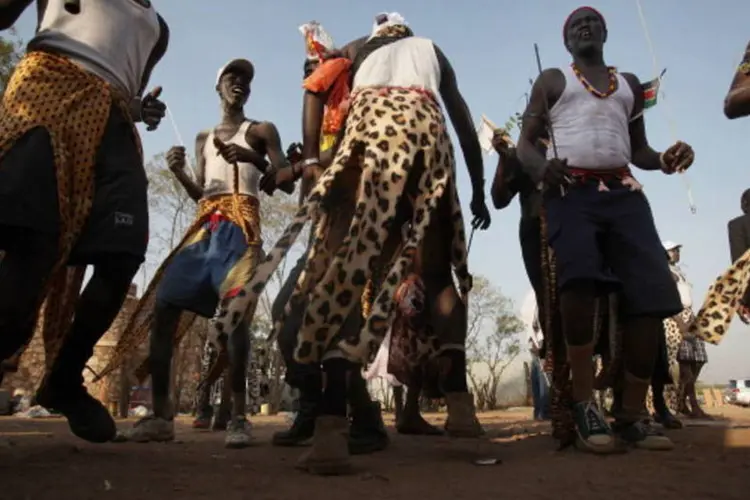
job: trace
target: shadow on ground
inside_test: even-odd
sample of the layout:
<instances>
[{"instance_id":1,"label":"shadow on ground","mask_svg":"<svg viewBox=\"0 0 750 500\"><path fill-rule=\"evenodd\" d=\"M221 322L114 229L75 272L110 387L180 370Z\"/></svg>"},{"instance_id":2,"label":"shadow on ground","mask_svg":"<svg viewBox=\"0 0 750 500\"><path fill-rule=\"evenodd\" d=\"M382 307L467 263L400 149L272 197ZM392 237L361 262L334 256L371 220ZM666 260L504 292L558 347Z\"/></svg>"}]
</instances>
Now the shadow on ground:
<instances>
[{"instance_id":1,"label":"shadow on ground","mask_svg":"<svg viewBox=\"0 0 750 500\"><path fill-rule=\"evenodd\" d=\"M0 417L0 488L2 500L167 499L170 494L183 500L282 499L286 500L487 499L531 500L544 499L609 500L650 498L667 499L747 499L750 483L750 410L727 408L721 410L727 420L701 425L697 424L670 433L677 446L674 451L657 453L635 450L623 455L596 457L570 450L557 452L547 424L529 421L530 409L484 414L481 419L489 433L481 440L401 436L391 430L392 444L388 450L367 457L354 457L357 473L349 477L319 478L296 471L293 466L303 449L275 448L269 444L271 434L285 425L281 417L254 418L256 445L244 450L224 450L222 434L190 430L188 420L179 421L178 442L166 444L117 444L91 445L71 437L64 421L56 419L27 420ZM499 457L500 465L476 466L475 459ZM445 416L430 416L431 422L441 424ZM122 427L132 423L120 421Z\"/></svg>"}]
</instances>

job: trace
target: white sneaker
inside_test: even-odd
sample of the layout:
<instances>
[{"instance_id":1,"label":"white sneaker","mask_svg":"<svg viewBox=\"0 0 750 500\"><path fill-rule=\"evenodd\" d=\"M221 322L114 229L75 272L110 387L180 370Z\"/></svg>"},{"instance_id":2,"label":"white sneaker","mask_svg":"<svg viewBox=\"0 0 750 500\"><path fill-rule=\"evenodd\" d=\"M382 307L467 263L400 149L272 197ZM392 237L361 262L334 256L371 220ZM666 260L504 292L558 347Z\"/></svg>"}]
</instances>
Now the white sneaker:
<instances>
[{"instance_id":1,"label":"white sneaker","mask_svg":"<svg viewBox=\"0 0 750 500\"><path fill-rule=\"evenodd\" d=\"M136 442L140 443L153 442L164 442L173 441L175 437L174 430L174 422L153 416L146 416L135 423L133 427L124 431L118 431L114 441L119 442Z\"/></svg>"},{"instance_id":2,"label":"white sneaker","mask_svg":"<svg viewBox=\"0 0 750 500\"><path fill-rule=\"evenodd\" d=\"M225 447L233 449L245 448L251 444L251 425L244 416L240 417L234 417L228 427L225 439Z\"/></svg>"}]
</instances>

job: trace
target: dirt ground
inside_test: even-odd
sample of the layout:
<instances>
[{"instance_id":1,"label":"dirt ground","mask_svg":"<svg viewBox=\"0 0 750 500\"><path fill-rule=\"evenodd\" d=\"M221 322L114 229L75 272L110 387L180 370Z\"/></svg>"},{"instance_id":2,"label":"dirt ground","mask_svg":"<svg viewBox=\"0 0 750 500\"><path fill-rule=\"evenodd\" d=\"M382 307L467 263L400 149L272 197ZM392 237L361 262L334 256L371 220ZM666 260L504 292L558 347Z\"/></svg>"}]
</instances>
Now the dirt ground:
<instances>
[{"instance_id":1,"label":"dirt ground","mask_svg":"<svg viewBox=\"0 0 750 500\"><path fill-rule=\"evenodd\" d=\"M713 412L726 418L721 425L693 426L669 433L678 446L673 452L632 451L621 456L595 457L572 450L557 453L547 425L529 421L530 408L485 414L480 417L489 435L483 440L453 440L443 437L407 437L391 432L392 442L390 449L370 456L355 457L357 473L349 477L319 478L296 471L292 466L303 449L275 448L269 444L271 433L286 426L282 417L254 418L256 445L244 450L224 450L222 434L189 429L189 420L179 421L178 442L167 444L117 444L93 445L74 439L63 420L0 418L0 496L3 500L168 499L277 499L291 500L490 499L500 498L513 500L570 499L747 499L750 488L750 409L724 407ZM500 457L501 465L476 466L475 458ZM429 420L441 424L445 415L431 415ZM121 426L132 425L127 421L120 421Z\"/></svg>"}]
</instances>

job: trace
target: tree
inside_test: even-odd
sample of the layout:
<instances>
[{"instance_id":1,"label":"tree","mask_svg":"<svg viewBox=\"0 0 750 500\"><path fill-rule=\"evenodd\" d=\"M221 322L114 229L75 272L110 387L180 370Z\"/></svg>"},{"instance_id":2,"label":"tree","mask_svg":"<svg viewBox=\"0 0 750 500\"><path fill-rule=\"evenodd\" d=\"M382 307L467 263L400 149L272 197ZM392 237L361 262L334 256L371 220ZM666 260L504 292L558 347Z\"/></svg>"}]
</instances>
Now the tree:
<instances>
[{"instance_id":1,"label":"tree","mask_svg":"<svg viewBox=\"0 0 750 500\"><path fill-rule=\"evenodd\" d=\"M498 391L501 378L506 369L520 353L520 342L519 335L525 328L524 323L514 314L512 301L506 297L484 277L476 275L469 299L467 336L466 344L468 376L476 399L477 409L481 411L498 409ZM478 371L485 368L486 374L482 377Z\"/></svg>"},{"instance_id":2,"label":"tree","mask_svg":"<svg viewBox=\"0 0 750 500\"><path fill-rule=\"evenodd\" d=\"M24 51L24 45L18 36L14 28L9 29L10 37L0 36L0 93L4 92L15 67L23 55Z\"/></svg>"}]
</instances>

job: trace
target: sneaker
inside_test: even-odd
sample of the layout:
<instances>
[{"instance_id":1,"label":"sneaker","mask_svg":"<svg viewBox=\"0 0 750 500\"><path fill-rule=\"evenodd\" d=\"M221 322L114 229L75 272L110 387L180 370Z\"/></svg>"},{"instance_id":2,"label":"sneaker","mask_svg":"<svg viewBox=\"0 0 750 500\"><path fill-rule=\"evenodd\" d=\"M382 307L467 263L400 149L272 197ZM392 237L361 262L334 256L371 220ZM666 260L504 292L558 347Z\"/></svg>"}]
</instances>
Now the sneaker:
<instances>
[{"instance_id":1,"label":"sneaker","mask_svg":"<svg viewBox=\"0 0 750 500\"><path fill-rule=\"evenodd\" d=\"M36 394L36 403L49 410L60 413L67 419L71 432L78 437L93 443L103 443L113 440L117 433L116 425L109 411L96 399L89 394L82 385L65 391L57 389L47 382Z\"/></svg>"},{"instance_id":2,"label":"sneaker","mask_svg":"<svg viewBox=\"0 0 750 500\"><path fill-rule=\"evenodd\" d=\"M251 441L251 425L244 416L233 418L228 427L225 439L225 448L235 449L244 448L250 445Z\"/></svg>"},{"instance_id":3,"label":"sneaker","mask_svg":"<svg viewBox=\"0 0 750 500\"><path fill-rule=\"evenodd\" d=\"M654 422L660 424L666 429L671 429L675 430L684 428L682 422L674 416L669 410L664 410L660 412L655 412L652 416Z\"/></svg>"},{"instance_id":4,"label":"sneaker","mask_svg":"<svg viewBox=\"0 0 750 500\"><path fill-rule=\"evenodd\" d=\"M192 428L199 430L207 430L211 427L211 423L212 419L211 416L203 415L196 417L192 423Z\"/></svg>"},{"instance_id":5,"label":"sneaker","mask_svg":"<svg viewBox=\"0 0 750 500\"><path fill-rule=\"evenodd\" d=\"M146 416L135 423L132 428L118 433L116 441L121 442L135 442L139 443L156 442L166 442L173 441L175 437L174 430L174 421L152 416Z\"/></svg>"},{"instance_id":6,"label":"sneaker","mask_svg":"<svg viewBox=\"0 0 750 500\"><path fill-rule=\"evenodd\" d=\"M573 408L573 414L577 436L577 444L580 449L597 454L606 454L615 452L615 441L612 430L604 417L595 402L591 401L576 403Z\"/></svg>"},{"instance_id":7,"label":"sneaker","mask_svg":"<svg viewBox=\"0 0 750 500\"><path fill-rule=\"evenodd\" d=\"M633 423L615 423L615 429L616 433L624 442L637 448L654 451L668 451L674 449L674 444L669 438L646 422L640 421Z\"/></svg>"}]
</instances>

